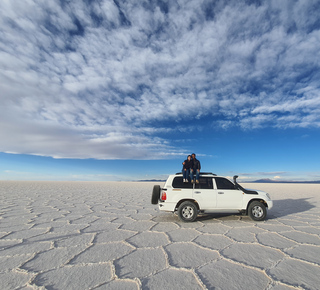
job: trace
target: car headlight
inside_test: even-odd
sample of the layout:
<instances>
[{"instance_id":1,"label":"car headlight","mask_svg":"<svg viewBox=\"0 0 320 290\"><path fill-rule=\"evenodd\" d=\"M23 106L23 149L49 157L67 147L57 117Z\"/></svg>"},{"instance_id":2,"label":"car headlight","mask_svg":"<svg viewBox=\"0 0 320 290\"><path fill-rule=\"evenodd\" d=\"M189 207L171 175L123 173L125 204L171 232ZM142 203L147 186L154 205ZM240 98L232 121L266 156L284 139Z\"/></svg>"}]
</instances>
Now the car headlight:
<instances>
[{"instance_id":1,"label":"car headlight","mask_svg":"<svg viewBox=\"0 0 320 290\"><path fill-rule=\"evenodd\" d=\"M267 192L266 195L269 200L271 200L271 198L269 194Z\"/></svg>"}]
</instances>

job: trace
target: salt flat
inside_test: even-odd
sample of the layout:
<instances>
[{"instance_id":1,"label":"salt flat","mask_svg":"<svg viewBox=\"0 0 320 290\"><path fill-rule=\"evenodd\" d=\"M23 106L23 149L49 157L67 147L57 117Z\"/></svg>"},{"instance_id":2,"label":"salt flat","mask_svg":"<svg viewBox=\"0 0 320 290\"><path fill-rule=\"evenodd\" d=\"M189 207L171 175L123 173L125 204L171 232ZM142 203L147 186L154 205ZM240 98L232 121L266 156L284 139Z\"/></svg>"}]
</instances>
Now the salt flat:
<instances>
[{"instance_id":1,"label":"salt flat","mask_svg":"<svg viewBox=\"0 0 320 290\"><path fill-rule=\"evenodd\" d=\"M263 222L253 222L247 217L235 215L200 216L195 223L184 223L179 221L176 215L159 211L157 206L151 205L150 200L154 183L122 182L22 182L0 181L0 289L7 289L215 289L319 289L320 281L320 185L292 184L242 184L247 188L261 189L270 193L274 202L274 207L268 213L268 219Z\"/></svg>"}]
</instances>

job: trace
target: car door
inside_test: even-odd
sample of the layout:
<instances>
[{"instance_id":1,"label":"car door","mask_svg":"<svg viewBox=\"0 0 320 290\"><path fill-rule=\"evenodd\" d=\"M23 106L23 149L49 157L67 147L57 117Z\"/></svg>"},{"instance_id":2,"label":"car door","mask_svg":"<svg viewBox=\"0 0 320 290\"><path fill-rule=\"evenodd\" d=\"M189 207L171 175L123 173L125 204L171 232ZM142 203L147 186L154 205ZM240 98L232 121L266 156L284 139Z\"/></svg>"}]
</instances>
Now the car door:
<instances>
[{"instance_id":1,"label":"car door","mask_svg":"<svg viewBox=\"0 0 320 290\"><path fill-rule=\"evenodd\" d=\"M213 178L211 177L202 177L200 176L199 180L199 184L194 184L193 194L193 198L197 201L199 205L201 210L205 210L214 209L216 206L216 191L214 191L213 186Z\"/></svg>"},{"instance_id":2,"label":"car door","mask_svg":"<svg viewBox=\"0 0 320 290\"><path fill-rule=\"evenodd\" d=\"M233 183L227 179L222 177L215 177L215 182L216 186L215 188L217 199L216 208L219 209L242 209L243 199L244 193L240 190L236 189Z\"/></svg>"}]
</instances>

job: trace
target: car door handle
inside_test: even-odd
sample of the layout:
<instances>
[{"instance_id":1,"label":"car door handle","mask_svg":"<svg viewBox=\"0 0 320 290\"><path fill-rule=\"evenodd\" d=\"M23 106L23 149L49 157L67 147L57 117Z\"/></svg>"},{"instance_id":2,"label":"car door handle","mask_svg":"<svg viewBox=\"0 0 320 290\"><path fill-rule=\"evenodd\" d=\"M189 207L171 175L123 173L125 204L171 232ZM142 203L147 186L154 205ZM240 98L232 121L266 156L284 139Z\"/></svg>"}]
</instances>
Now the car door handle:
<instances>
[{"instance_id":1,"label":"car door handle","mask_svg":"<svg viewBox=\"0 0 320 290\"><path fill-rule=\"evenodd\" d=\"M224 192L218 192L218 194L224 194Z\"/></svg>"},{"instance_id":2,"label":"car door handle","mask_svg":"<svg viewBox=\"0 0 320 290\"><path fill-rule=\"evenodd\" d=\"M196 191L193 193L197 194L202 193L200 191Z\"/></svg>"}]
</instances>

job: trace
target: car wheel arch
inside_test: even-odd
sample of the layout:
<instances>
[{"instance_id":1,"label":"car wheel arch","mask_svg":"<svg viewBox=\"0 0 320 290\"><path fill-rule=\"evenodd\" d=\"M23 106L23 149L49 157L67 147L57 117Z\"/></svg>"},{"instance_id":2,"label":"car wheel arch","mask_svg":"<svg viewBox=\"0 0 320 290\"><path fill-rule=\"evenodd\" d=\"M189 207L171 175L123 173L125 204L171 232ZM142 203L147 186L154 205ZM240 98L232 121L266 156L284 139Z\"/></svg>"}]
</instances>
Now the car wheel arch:
<instances>
[{"instance_id":1,"label":"car wheel arch","mask_svg":"<svg viewBox=\"0 0 320 290\"><path fill-rule=\"evenodd\" d=\"M196 205L198 210L200 210L200 209L199 205L197 201L193 199L183 199L179 201L176 205L175 210L178 210L179 207L183 202L188 201L192 202Z\"/></svg>"},{"instance_id":2,"label":"car wheel arch","mask_svg":"<svg viewBox=\"0 0 320 290\"><path fill-rule=\"evenodd\" d=\"M246 215L248 215L249 207L252 202L257 201L263 203L266 208L268 208L268 205L266 201L260 198L255 198L253 199L252 199L248 202L246 210Z\"/></svg>"},{"instance_id":3,"label":"car wheel arch","mask_svg":"<svg viewBox=\"0 0 320 290\"><path fill-rule=\"evenodd\" d=\"M253 198L252 200L251 198L247 205L246 212L247 216L248 214L248 212L250 204L254 202L254 201L258 201L262 203L263 203L263 204L267 209L268 207L268 205L266 201L260 198Z\"/></svg>"}]
</instances>

